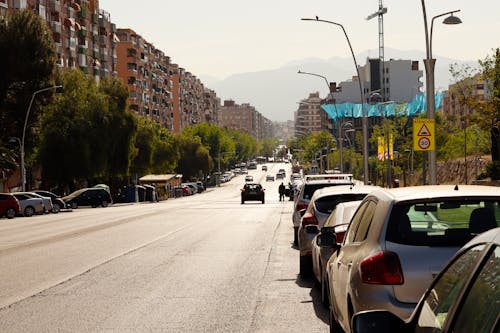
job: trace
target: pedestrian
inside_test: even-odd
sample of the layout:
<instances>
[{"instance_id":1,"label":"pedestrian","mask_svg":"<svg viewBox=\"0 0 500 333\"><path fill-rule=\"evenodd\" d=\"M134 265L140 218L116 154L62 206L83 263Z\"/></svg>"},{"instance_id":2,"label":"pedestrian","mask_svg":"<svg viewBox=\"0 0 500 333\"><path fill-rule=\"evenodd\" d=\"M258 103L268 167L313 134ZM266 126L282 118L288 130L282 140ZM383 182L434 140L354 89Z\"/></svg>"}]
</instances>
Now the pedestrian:
<instances>
[{"instance_id":1,"label":"pedestrian","mask_svg":"<svg viewBox=\"0 0 500 333\"><path fill-rule=\"evenodd\" d=\"M279 186L279 201L284 201L285 189L285 185L284 187L283 181Z\"/></svg>"}]
</instances>

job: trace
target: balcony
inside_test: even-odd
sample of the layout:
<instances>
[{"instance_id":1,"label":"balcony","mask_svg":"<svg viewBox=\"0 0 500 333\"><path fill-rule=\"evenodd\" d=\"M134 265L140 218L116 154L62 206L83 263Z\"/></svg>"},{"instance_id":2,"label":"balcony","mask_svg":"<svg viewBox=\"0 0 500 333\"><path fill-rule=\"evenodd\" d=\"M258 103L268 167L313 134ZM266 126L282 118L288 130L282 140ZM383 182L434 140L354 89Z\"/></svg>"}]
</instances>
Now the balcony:
<instances>
[{"instance_id":1,"label":"balcony","mask_svg":"<svg viewBox=\"0 0 500 333\"><path fill-rule=\"evenodd\" d=\"M57 0L50 0L50 2L49 7L52 14L56 13L60 13L61 11L61 1Z\"/></svg>"},{"instance_id":2,"label":"balcony","mask_svg":"<svg viewBox=\"0 0 500 333\"><path fill-rule=\"evenodd\" d=\"M62 30L62 24L58 21L52 21L51 24L51 28L53 32L61 34Z\"/></svg>"},{"instance_id":3,"label":"balcony","mask_svg":"<svg viewBox=\"0 0 500 333\"><path fill-rule=\"evenodd\" d=\"M87 67L87 55L85 54L78 54L78 65L81 67Z\"/></svg>"},{"instance_id":4,"label":"balcony","mask_svg":"<svg viewBox=\"0 0 500 333\"><path fill-rule=\"evenodd\" d=\"M107 45L108 41L108 40L107 36L105 36L101 35L100 37L99 35L99 41L100 45Z\"/></svg>"}]
</instances>

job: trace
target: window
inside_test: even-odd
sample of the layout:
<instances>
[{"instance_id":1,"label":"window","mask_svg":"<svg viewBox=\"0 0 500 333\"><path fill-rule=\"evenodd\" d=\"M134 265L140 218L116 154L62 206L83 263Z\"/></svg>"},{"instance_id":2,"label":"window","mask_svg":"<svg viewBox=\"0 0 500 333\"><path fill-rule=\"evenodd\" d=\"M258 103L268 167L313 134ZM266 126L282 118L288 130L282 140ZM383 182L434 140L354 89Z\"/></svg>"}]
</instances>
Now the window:
<instances>
[{"instance_id":1,"label":"window","mask_svg":"<svg viewBox=\"0 0 500 333\"><path fill-rule=\"evenodd\" d=\"M481 251L486 247L483 245L479 245L467 251L457 259L447 269L427 295L424 300L419 314L415 332L418 333L436 333L440 332L448 316L448 312L460 293L462 288L480 257ZM473 311L475 316L478 311Z\"/></svg>"},{"instance_id":2,"label":"window","mask_svg":"<svg viewBox=\"0 0 500 333\"><path fill-rule=\"evenodd\" d=\"M344 239L344 245L352 243L354 241L354 237L359 224L362 219L364 212L367 207L369 203L370 202L366 202L361 204L361 205L353 217L349 226L346 237Z\"/></svg>"},{"instance_id":3,"label":"window","mask_svg":"<svg viewBox=\"0 0 500 333\"><path fill-rule=\"evenodd\" d=\"M372 219L376 209L376 202L372 201L370 201L361 219L359 226L356 231L355 237L354 238L354 242L361 242L365 240L367 236Z\"/></svg>"},{"instance_id":4,"label":"window","mask_svg":"<svg viewBox=\"0 0 500 333\"><path fill-rule=\"evenodd\" d=\"M498 305L500 298L500 248L497 247L491 254L482 269L478 277L474 282L470 291L467 295L462 307L456 316L456 322L454 326L453 332L459 333L474 332L491 332L499 316L500 308Z\"/></svg>"}]
</instances>

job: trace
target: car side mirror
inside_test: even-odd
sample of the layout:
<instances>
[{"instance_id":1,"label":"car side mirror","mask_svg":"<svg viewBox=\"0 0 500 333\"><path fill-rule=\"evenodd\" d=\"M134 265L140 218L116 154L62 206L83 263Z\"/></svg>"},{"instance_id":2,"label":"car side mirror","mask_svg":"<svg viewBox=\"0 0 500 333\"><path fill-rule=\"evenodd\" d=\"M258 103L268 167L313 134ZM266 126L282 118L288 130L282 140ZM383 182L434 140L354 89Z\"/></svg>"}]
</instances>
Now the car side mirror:
<instances>
[{"instance_id":1,"label":"car side mirror","mask_svg":"<svg viewBox=\"0 0 500 333\"><path fill-rule=\"evenodd\" d=\"M338 247L337 246L336 241L335 234L328 232L327 233L323 233L319 234L316 238L316 244L321 247L330 248Z\"/></svg>"},{"instance_id":2,"label":"car side mirror","mask_svg":"<svg viewBox=\"0 0 500 333\"><path fill-rule=\"evenodd\" d=\"M399 333L406 332L405 327L405 322L401 319L392 313L386 310L371 310L369 311L364 311L356 313L352 318L351 326L354 333L366 333L389 332Z\"/></svg>"}]
</instances>

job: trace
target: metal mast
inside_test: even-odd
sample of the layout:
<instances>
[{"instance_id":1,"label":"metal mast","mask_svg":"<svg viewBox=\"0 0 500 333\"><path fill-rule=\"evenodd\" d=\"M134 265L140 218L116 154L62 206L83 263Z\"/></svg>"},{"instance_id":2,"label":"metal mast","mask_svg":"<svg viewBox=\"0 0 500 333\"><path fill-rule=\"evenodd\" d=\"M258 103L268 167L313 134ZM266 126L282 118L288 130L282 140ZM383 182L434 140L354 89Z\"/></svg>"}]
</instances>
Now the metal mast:
<instances>
[{"instance_id":1,"label":"metal mast","mask_svg":"<svg viewBox=\"0 0 500 333\"><path fill-rule=\"evenodd\" d=\"M387 8L383 6L382 0L379 0L379 10L372 14L367 17L366 20L369 20L377 16L378 16L379 42L379 60L380 94L382 101L386 101L385 76L384 50L384 36L383 19L383 15L387 13Z\"/></svg>"}]
</instances>

